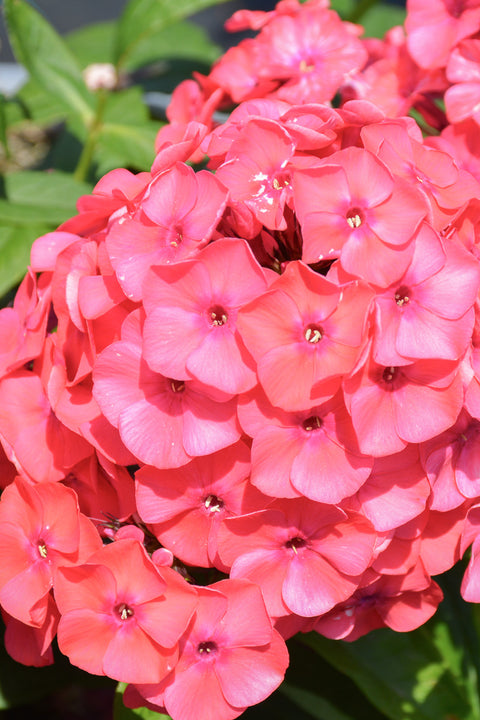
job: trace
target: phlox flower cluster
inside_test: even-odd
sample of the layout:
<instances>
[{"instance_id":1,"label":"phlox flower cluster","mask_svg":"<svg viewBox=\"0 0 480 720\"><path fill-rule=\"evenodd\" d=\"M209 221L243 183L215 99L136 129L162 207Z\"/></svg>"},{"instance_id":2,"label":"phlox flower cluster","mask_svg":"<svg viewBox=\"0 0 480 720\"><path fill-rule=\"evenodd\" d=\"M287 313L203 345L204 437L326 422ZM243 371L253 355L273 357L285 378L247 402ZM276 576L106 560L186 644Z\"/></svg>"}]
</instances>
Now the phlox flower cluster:
<instances>
[{"instance_id":1,"label":"phlox flower cluster","mask_svg":"<svg viewBox=\"0 0 480 720\"><path fill-rule=\"evenodd\" d=\"M348 642L383 625L402 632L416 628L431 618L443 596L434 577L452 567L472 544L471 560L461 588L465 599L480 603L480 313L480 154L475 93L479 64L480 1L410 0L405 28L393 28L383 40L361 40L362 28L341 21L324 0L282 0L272 13L237 12L228 27L259 31L222 56L210 74L179 85L157 143L152 170L135 175L123 168L110 172L78 204L78 215L33 244L30 268L11 307L0 311L0 433L3 493L0 502L0 603L6 626L6 649L17 661L38 666L53 662L52 639L75 666L128 684L125 703L165 711L175 720L231 720L269 695L282 681L289 660L285 641L295 633L312 631ZM215 110L232 111L221 125L215 121ZM425 132L407 113L414 108Z\"/></svg>"}]
</instances>

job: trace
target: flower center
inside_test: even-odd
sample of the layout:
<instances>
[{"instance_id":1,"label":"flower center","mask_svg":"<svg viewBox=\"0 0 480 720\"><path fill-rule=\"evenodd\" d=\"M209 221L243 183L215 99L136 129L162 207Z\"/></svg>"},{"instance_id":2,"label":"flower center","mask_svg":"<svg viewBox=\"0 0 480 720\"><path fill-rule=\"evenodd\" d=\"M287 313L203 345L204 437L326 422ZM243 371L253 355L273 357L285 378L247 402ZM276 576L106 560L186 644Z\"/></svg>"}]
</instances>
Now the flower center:
<instances>
[{"instance_id":1,"label":"flower center","mask_svg":"<svg viewBox=\"0 0 480 720\"><path fill-rule=\"evenodd\" d=\"M291 549L296 555L298 550L298 549L303 548L306 544L306 543L305 539L298 536L295 536L286 542L285 546L287 549Z\"/></svg>"},{"instance_id":2,"label":"flower center","mask_svg":"<svg viewBox=\"0 0 480 720\"><path fill-rule=\"evenodd\" d=\"M122 621L126 621L131 618L134 614L134 610L130 606L125 603L120 603L114 608L115 612L119 617Z\"/></svg>"},{"instance_id":3,"label":"flower center","mask_svg":"<svg viewBox=\"0 0 480 720\"><path fill-rule=\"evenodd\" d=\"M385 367L384 372L383 370L382 378L385 382L390 384L393 383L398 371L398 368L391 366L389 367Z\"/></svg>"},{"instance_id":4,"label":"flower center","mask_svg":"<svg viewBox=\"0 0 480 720\"><path fill-rule=\"evenodd\" d=\"M303 421L302 426L305 431L309 432L317 430L321 428L323 424L323 422L321 418L317 416L311 416Z\"/></svg>"},{"instance_id":5,"label":"flower center","mask_svg":"<svg viewBox=\"0 0 480 720\"><path fill-rule=\"evenodd\" d=\"M402 307L409 303L410 299L409 293L409 289L405 286L400 286L395 293L395 301L398 307Z\"/></svg>"},{"instance_id":6,"label":"flower center","mask_svg":"<svg viewBox=\"0 0 480 720\"><path fill-rule=\"evenodd\" d=\"M364 220L363 214L360 208L355 207L349 210L346 216L347 223L353 230L361 226Z\"/></svg>"},{"instance_id":7,"label":"flower center","mask_svg":"<svg viewBox=\"0 0 480 720\"><path fill-rule=\"evenodd\" d=\"M183 241L183 237L182 228L180 227L175 226L173 229L173 236L171 240L170 241L170 246L173 247L178 247Z\"/></svg>"},{"instance_id":8,"label":"flower center","mask_svg":"<svg viewBox=\"0 0 480 720\"><path fill-rule=\"evenodd\" d=\"M213 513L220 512L224 506L224 502L219 498L211 493L204 501L204 506L209 512Z\"/></svg>"},{"instance_id":9,"label":"flower center","mask_svg":"<svg viewBox=\"0 0 480 720\"><path fill-rule=\"evenodd\" d=\"M307 342L311 344L316 344L322 339L323 335L323 328L316 324L309 324L306 328L304 332L304 337Z\"/></svg>"},{"instance_id":10,"label":"flower center","mask_svg":"<svg viewBox=\"0 0 480 720\"><path fill-rule=\"evenodd\" d=\"M218 305L213 305L207 312L209 323L213 327L217 326L221 326L225 325L228 321L228 316L226 310L222 306Z\"/></svg>"},{"instance_id":11,"label":"flower center","mask_svg":"<svg viewBox=\"0 0 480 720\"><path fill-rule=\"evenodd\" d=\"M197 653L204 657L209 657L217 653L218 647L216 643L212 641L205 641L200 643L197 647Z\"/></svg>"},{"instance_id":12,"label":"flower center","mask_svg":"<svg viewBox=\"0 0 480 720\"><path fill-rule=\"evenodd\" d=\"M39 555L43 560L47 557L48 553L47 545L43 539L40 539L37 544L37 548Z\"/></svg>"},{"instance_id":13,"label":"flower center","mask_svg":"<svg viewBox=\"0 0 480 720\"><path fill-rule=\"evenodd\" d=\"M305 60L307 59L302 59L299 64L299 68L300 72L304 73L313 71L315 68L314 62L310 61Z\"/></svg>"},{"instance_id":14,"label":"flower center","mask_svg":"<svg viewBox=\"0 0 480 720\"><path fill-rule=\"evenodd\" d=\"M170 379L170 385L172 392L176 393L180 393L184 392L185 388L185 382L180 380L178 380Z\"/></svg>"}]
</instances>

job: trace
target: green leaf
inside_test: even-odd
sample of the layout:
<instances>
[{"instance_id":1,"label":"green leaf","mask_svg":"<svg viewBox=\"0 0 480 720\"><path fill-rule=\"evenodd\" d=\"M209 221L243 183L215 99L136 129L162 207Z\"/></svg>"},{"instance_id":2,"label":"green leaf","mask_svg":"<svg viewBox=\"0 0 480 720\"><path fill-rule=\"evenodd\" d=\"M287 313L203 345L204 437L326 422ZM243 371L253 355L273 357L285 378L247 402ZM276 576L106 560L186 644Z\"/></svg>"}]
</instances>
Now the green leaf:
<instances>
[{"instance_id":1,"label":"green leaf","mask_svg":"<svg viewBox=\"0 0 480 720\"><path fill-rule=\"evenodd\" d=\"M11 43L18 60L26 67L29 72L48 92L57 97L82 119L86 126L93 116L94 99L84 84L79 67L61 38L47 21L25 0L4 0L4 10Z\"/></svg>"},{"instance_id":2,"label":"green leaf","mask_svg":"<svg viewBox=\"0 0 480 720\"><path fill-rule=\"evenodd\" d=\"M124 69L128 71L135 70L148 64L167 59L188 58L210 65L217 59L221 52L220 48L209 40L208 36L202 28L189 22L178 22L165 29L147 36L134 46L125 63ZM66 42L68 46L77 59L82 68L92 63L106 63L115 61L113 52L117 22L102 22L87 26L67 35Z\"/></svg>"},{"instance_id":3,"label":"green leaf","mask_svg":"<svg viewBox=\"0 0 480 720\"><path fill-rule=\"evenodd\" d=\"M147 708L138 708L134 709L126 708L123 703L123 694L127 685L124 683L119 683L116 690L114 704L113 720L171 720L170 716L156 712Z\"/></svg>"},{"instance_id":4,"label":"green leaf","mask_svg":"<svg viewBox=\"0 0 480 720\"><path fill-rule=\"evenodd\" d=\"M102 174L119 166L128 167L133 170L146 170L150 168L155 155L154 145L156 136L160 127L158 122L150 120L148 110L142 99L142 91L138 86L114 93L108 95L104 116L104 122L99 132L98 141L94 158L97 165L97 173Z\"/></svg>"},{"instance_id":5,"label":"green leaf","mask_svg":"<svg viewBox=\"0 0 480 720\"><path fill-rule=\"evenodd\" d=\"M56 209L62 216L68 213L67 217L76 213L76 201L82 195L90 193L92 189L91 185L74 180L71 175L57 171L20 171L6 175L5 180L6 194L9 200L14 203L33 204Z\"/></svg>"},{"instance_id":6,"label":"green leaf","mask_svg":"<svg viewBox=\"0 0 480 720\"><path fill-rule=\"evenodd\" d=\"M51 229L48 225L36 224L20 225L16 226L4 223L0 217L0 297L17 284L23 277L30 261L30 252L32 243L37 237L46 233ZM5 701L0 692L0 709Z\"/></svg>"},{"instance_id":7,"label":"green leaf","mask_svg":"<svg viewBox=\"0 0 480 720\"><path fill-rule=\"evenodd\" d=\"M364 35L367 37L373 37L382 38L387 31L391 28L398 25L403 25L406 16L406 12L405 8L397 7L384 3L380 3L366 11L360 21L364 28Z\"/></svg>"},{"instance_id":8,"label":"green leaf","mask_svg":"<svg viewBox=\"0 0 480 720\"><path fill-rule=\"evenodd\" d=\"M100 132L99 143L95 157L98 164L97 173L103 174L119 166L126 166L132 170L140 171L149 170L155 157L154 142L160 126L153 121L140 126L106 123Z\"/></svg>"},{"instance_id":9,"label":"green leaf","mask_svg":"<svg viewBox=\"0 0 480 720\"><path fill-rule=\"evenodd\" d=\"M122 68L126 65L129 58L138 45L174 23L210 6L219 4L226 0L129 0L119 21L114 57L117 67Z\"/></svg>"},{"instance_id":10,"label":"green leaf","mask_svg":"<svg viewBox=\"0 0 480 720\"><path fill-rule=\"evenodd\" d=\"M312 692L303 688L292 686L284 682L278 690L291 700L303 710L307 711L312 718L316 720L345 720L356 720L350 715L346 715L335 707L327 700Z\"/></svg>"},{"instance_id":11,"label":"green leaf","mask_svg":"<svg viewBox=\"0 0 480 720\"><path fill-rule=\"evenodd\" d=\"M376 630L352 643L330 640L315 633L305 636L304 641L332 665L352 679L370 701L392 720L451 720L457 718L463 720L478 720L478 712L471 702L467 681L459 671L465 660L463 648L453 641L448 623L439 617L434 619L414 632L406 633L395 633L387 629Z\"/></svg>"},{"instance_id":12,"label":"green leaf","mask_svg":"<svg viewBox=\"0 0 480 720\"><path fill-rule=\"evenodd\" d=\"M38 223L45 223L49 225L57 226L66 220L72 213L62 208L51 206L45 206L41 204L16 203L0 198L0 222L10 224L21 226L30 225Z\"/></svg>"},{"instance_id":13,"label":"green leaf","mask_svg":"<svg viewBox=\"0 0 480 720\"><path fill-rule=\"evenodd\" d=\"M125 64L125 69L134 70L147 64L161 60L191 59L210 65L218 58L221 53L220 47L210 41L204 30L200 27L186 21L177 23L146 37L134 47Z\"/></svg>"},{"instance_id":14,"label":"green leaf","mask_svg":"<svg viewBox=\"0 0 480 720\"><path fill-rule=\"evenodd\" d=\"M117 24L116 21L108 21L88 25L70 33L65 37L65 41L68 47L73 54L82 69L93 63L109 63L113 62L113 51Z\"/></svg>"}]
</instances>

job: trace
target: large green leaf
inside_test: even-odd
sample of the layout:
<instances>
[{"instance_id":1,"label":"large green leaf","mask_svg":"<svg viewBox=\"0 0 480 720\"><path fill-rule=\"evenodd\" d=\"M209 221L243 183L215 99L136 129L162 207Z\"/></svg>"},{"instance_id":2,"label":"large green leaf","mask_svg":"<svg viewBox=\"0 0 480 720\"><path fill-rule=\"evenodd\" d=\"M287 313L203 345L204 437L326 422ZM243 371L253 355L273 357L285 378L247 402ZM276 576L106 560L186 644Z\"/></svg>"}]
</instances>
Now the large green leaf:
<instances>
[{"instance_id":1,"label":"large green leaf","mask_svg":"<svg viewBox=\"0 0 480 720\"><path fill-rule=\"evenodd\" d=\"M169 26L205 8L219 4L226 0L129 0L119 22L114 54L115 63L120 68L125 67L128 63L129 58L140 44Z\"/></svg>"},{"instance_id":2,"label":"large green leaf","mask_svg":"<svg viewBox=\"0 0 480 720\"><path fill-rule=\"evenodd\" d=\"M204 30L200 27L185 21L176 23L165 29L144 37L139 43L134 46L125 63L125 70L132 71L148 64L167 59L190 58L209 65L215 61L221 52L219 47L210 41ZM69 34L66 38L67 45L73 53L82 67L95 62L113 62L114 56L113 51L117 24L113 21L93 24ZM167 66L163 71L169 71Z\"/></svg>"},{"instance_id":3,"label":"large green leaf","mask_svg":"<svg viewBox=\"0 0 480 720\"><path fill-rule=\"evenodd\" d=\"M115 695L113 719L116 720L171 720L170 716L145 708L138 708L134 709L126 708L123 702L123 694L126 687L126 683L118 683Z\"/></svg>"},{"instance_id":4,"label":"large green leaf","mask_svg":"<svg viewBox=\"0 0 480 720\"><path fill-rule=\"evenodd\" d=\"M305 636L304 641L324 659L352 679L370 701L391 720L475 720L479 717L476 680L476 670L463 642L454 637L451 624L456 621L440 615L412 633L395 633L387 629L377 630L352 643L330 640L315 633Z\"/></svg>"},{"instance_id":5,"label":"large green leaf","mask_svg":"<svg viewBox=\"0 0 480 720\"><path fill-rule=\"evenodd\" d=\"M87 124L93 116L94 98L87 89L81 75L81 71L72 55L61 38L47 21L25 0L4 0L4 10L11 43L18 60L26 67L29 72L47 91L61 100Z\"/></svg>"},{"instance_id":6,"label":"large green leaf","mask_svg":"<svg viewBox=\"0 0 480 720\"><path fill-rule=\"evenodd\" d=\"M128 167L133 170L149 170L155 156L154 143L160 126L158 122L150 120L148 111L142 100L142 91L138 86L108 95L102 126L100 130L94 159L97 166L97 173L102 174L119 166Z\"/></svg>"},{"instance_id":7,"label":"large green leaf","mask_svg":"<svg viewBox=\"0 0 480 720\"><path fill-rule=\"evenodd\" d=\"M62 216L61 222L76 213L76 202L80 195L91 193L92 188L88 183L78 182L71 175L57 171L20 171L6 175L5 180L6 194L9 200L14 203L33 204L57 209Z\"/></svg>"}]
</instances>

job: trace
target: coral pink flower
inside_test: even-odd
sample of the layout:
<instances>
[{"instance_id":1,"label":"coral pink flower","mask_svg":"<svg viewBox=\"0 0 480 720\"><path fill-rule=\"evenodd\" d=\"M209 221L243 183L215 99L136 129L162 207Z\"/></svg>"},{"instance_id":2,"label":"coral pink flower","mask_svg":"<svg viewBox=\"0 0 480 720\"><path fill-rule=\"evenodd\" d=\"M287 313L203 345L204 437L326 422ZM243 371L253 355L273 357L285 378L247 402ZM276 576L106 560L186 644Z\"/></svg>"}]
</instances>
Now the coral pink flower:
<instances>
[{"instance_id":1,"label":"coral pink flower","mask_svg":"<svg viewBox=\"0 0 480 720\"><path fill-rule=\"evenodd\" d=\"M144 329L143 354L151 369L166 376L185 379L193 378L206 385L231 394L247 391L257 383L254 361L247 350L236 327L237 314L241 307L263 293L267 288L267 281L263 270L258 264L245 241L221 239L201 251L194 260L153 269L147 276L144 287L146 318Z\"/></svg>"},{"instance_id":2,"label":"coral pink flower","mask_svg":"<svg viewBox=\"0 0 480 720\"><path fill-rule=\"evenodd\" d=\"M143 521L149 524L161 543L172 550L179 559L193 566L209 567L218 564L217 551L217 537L220 524L224 518L244 514L265 506L270 501L248 483L250 468L250 453L246 444L242 442L203 458L197 458L178 470L160 470L146 465L136 473L136 493L138 512Z\"/></svg>"},{"instance_id":3,"label":"coral pink flower","mask_svg":"<svg viewBox=\"0 0 480 720\"><path fill-rule=\"evenodd\" d=\"M93 524L79 512L76 495L73 491L57 483L44 483L33 486L22 478L18 479L4 490L0 503L0 551L2 558L0 569L0 602L3 608L16 619L28 625L42 627L51 611L49 594L59 567L84 562L86 558L101 547L101 540Z\"/></svg>"},{"instance_id":4,"label":"coral pink flower","mask_svg":"<svg viewBox=\"0 0 480 720\"><path fill-rule=\"evenodd\" d=\"M335 394L340 384L342 374L350 372L356 361L365 338L364 332L372 292L358 281L339 287L299 262L290 262L282 276L271 285L269 290L241 310L238 317L238 326L241 335L257 363L257 372L262 386L272 404L288 411L307 410Z\"/></svg>"},{"instance_id":5,"label":"coral pink flower","mask_svg":"<svg viewBox=\"0 0 480 720\"><path fill-rule=\"evenodd\" d=\"M236 414L236 400L217 390L206 393L203 385L194 380L181 380L165 377L152 371L142 357L140 329L128 331L128 339L110 345L98 356L94 371L94 395L104 415L113 426L118 428L123 443L142 462L161 468L181 467L193 457L209 454L235 443L241 436Z\"/></svg>"},{"instance_id":6,"label":"coral pink flower","mask_svg":"<svg viewBox=\"0 0 480 720\"><path fill-rule=\"evenodd\" d=\"M295 16L281 15L274 19L264 27L257 40L262 50L259 54L258 73L261 78L271 78L284 81L275 95L293 104L299 104L310 101L323 102L331 100L347 74L363 67L367 59L366 50L356 36L356 28L341 22L336 12L309 3Z\"/></svg>"},{"instance_id":7,"label":"coral pink flower","mask_svg":"<svg viewBox=\"0 0 480 720\"><path fill-rule=\"evenodd\" d=\"M398 281L376 297L376 329L374 343L374 357L378 363L387 366L405 365L412 360L434 358L457 361L464 353L470 341L474 322L474 306L480 283L480 267L477 260L459 244L450 242L443 245L438 235L428 225L423 224L415 240L415 248L412 260L406 272Z\"/></svg>"},{"instance_id":8,"label":"coral pink flower","mask_svg":"<svg viewBox=\"0 0 480 720\"><path fill-rule=\"evenodd\" d=\"M148 187L141 207L142 214L133 218L123 216L111 224L106 239L109 256L121 286L128 297L135 300L141 300L143 279L151 265L168 263L191 256L201 247L207 244L222 214L226 201L226 190L215 176L207 172L194 173L193 169L178 161L173 167L157 176ZM134 251L132 254L132 239L135 235Z\"/></svg>"},{"instance_id":9,"label":"coral pink flower","mask_svg":"<svg viewBox=\"0 0 480 720\"><path fill-rule=\"evenodd\" d=\"M431 510L448 511L460 506L468 499L476 499L480 494L479 448L480 421L470 417L466 411L462 411L456 423L446 431L429 441L421 445L421 452L422 462L432 485L432 495Z\"/></svg>"},{"instance_id":10,"label":"coral pink flower","mask_svg":"<svg viewBox=\"0 0 480 720\"><path fill-rule=\"evenodd\" d=\"M480 27L480 11L477 0L408 0L406 24L408 49L419 66L423 68L434 68L446 66L452 48L462 39L474 34ZM431 42L434 37L436 42Z\"/></svg>"},{"instance_id":11,"label":"coral pink flower","mask_svg":"<svg viewBox=\"0 0 480 720\"><path fill-rule=\"evenodd\" d=\"M232 578L244 577L260 584L270 616L277 617L293 612L306 618L322 614L349 597L358 586L359 578L371 561L376 535L370 523L362 516L354 513L349 515L336 507L301 499L275 502L269 509L234 518L225 519L219 533L219 555L226 566L231 568L230 574ZM350 549L347 555L344 550L347 543Z\"/></svg>"},{"instance_id":12,"label":"coral pink flower","mask_svg":"<svg viewBox=\"0 0 480 720\"><path fill-rule=\"evenodd\" d=\"M480 114L479 110L480 100L480 40L476 39L464 40L458 47L454 49L449 59L447 70L447 76L450 82L454 83L452 87L448 88L445 94L445 101L447 116L451 123L458 123L470 117L478 124L480 124Z\"/></svg>"},{"instance_id":13,"label":"coral pink flower","mask_svg":"<svg viewBox=\"0 0 480 720\"><path fill-rule=\"evenodd\" d=\"M214 584L207 588L198 588L198 609L185 637L181 640L181 655L173 672L160 686L139 686L138 690L151 703L162 706L177 720L232 720L237 717L249 706L262 701L275 690L282 681L288 662L288 653L284 642L278 632L273 629L259 588L252 583L242 580L227 579Z\"/></svg>"},{"instance_id":14,"label":"coral pink flower","mask_svg":"<svg viewBox=\"0 0 480 720\"><path fill-rule=\"evenodd\" d=\"M66 427L57 417L42 386L41 379L36 373L22 369L4 377L0 382L0 437L9 458L24 473L36 481L60 480L73 465L92 454L92 448L86 440Z\"/></svg>"},{"instance_id":15,"label":"coral pink flower","mask_svg":"<svg viewBox=\"0 0 480 720\"><path fill-rule=\"evenodd\" d=\"M251 209L257 219L269 229L284 230L288 226L284 217L284 208L291 195L291 171L287 165L294 155L295 144L289 135L279 123L267 118L253 118L242 128L238 138L232 143L224 162L217 171L216 176L229 188L231 199L235 202L241 201Z\"/></svg>"},{"instance_id":16,"label":"coral pink flower","mask_svg":"<svg viewBox=\"0 0 480 720\"><path fill-rule=\"evenodd\" d=\"M159 681L172 670L178 656L177 644L187 627L197 604L196 592L176 573L164 575L154 565L138 541L124 538L106 546L89 558L88 563L59 571L55 586L55 598L61 614L58 630L59 647L75 665L93 674L106 675L122 682L150 683Z\"/></svg>"},{"instance_id":17,"label":"coral pink flower","mask_svg":"<svg viewBox=\"0 0 480 720\"><path fill-rule=\"evenodd\" d=\"M370 359L364 363L362 370L344 381L344 390L347 407L351 415L361 451L379 457L398 452L408 444L422 442L436 436L454 424L460 412L463 402L463 389L460 374L456 371L457 367L452 361L438 360L422 360L403 366L380 366Z\"/></svg>"},{"instance_id":18,"label":"coral pink flower","mask_svg":"<svg viewBox=\"0 0 480 720\"><path fill-rule=\"evenodd\" d=\"M252 449L252 468L251 481L263 492L273 497L295 497L302 495L322 503L337 503L356 492L369 476L373 463L372 458L361 455L351 421L340 393L322 405L301 412L287 413L272 406L258 389L242 397L239 404L239 420L245 432L253 438Z\"/></svg>"},{"instance_id":19,"label":"coral pink flower","mask_svg":"<svg viewBox=\"0 0 480 720\"><path fill-rule=\"evenodd\" d=\"M52 642L55 637L60 616L52 595L50 593L47 597L47 611L45 619L42 625L38 627L24 624L15 618L2 611L2 616L6 627L4 639L6 651L15 661L27 666L42 667L54 664L54 656L52 646Z\"/></svg>"},{"instance_id":20,"label":"coral pink flower","mask_svg":"<svg viewBox=\"0 0 480 720\"><path fill-rule=\"evenodd\" d=\"M350 274L382 287L388 286L400 277L410 261L413 251L412 239L428 208L422 194L401 178L393 177L388 168L367 150L351 147L330 155L321 166L297 171L294 176L294 204L302 229L304 240L302 259L307 263L339 257L342 267Z\"/></svg>"},{"instance_id":21,"label":"coral pink flower","mask_svg":"<svg viewBox=\"0 0 480 720\"><path fill-rule=\"evenodd\" d=\"M419 461L418 446L409 444L402 452L376 459L373 465L372 472L368 479L359 490L356 499L358 503L358 509L367 517L378 532L386 532L405 524L424 512L431 495L431 488L422 466Z\"/></svg>"},{"instance_id":22,"label":"coral pink flower","mask_svg":"<svg viewBox=\"0 0 480 720\"><path fill-rule=\"evenodd\" d=\"M379 627L389 627L398 632L410 632L426 622L435 612L443 596L442 589L427 575L421 563L405 575L379 576L372 571L367 571L361 585L350 599L340 604L326 615L318 619L313 629L327 637L352 641Z\"/></svg>"}]
</instances>

